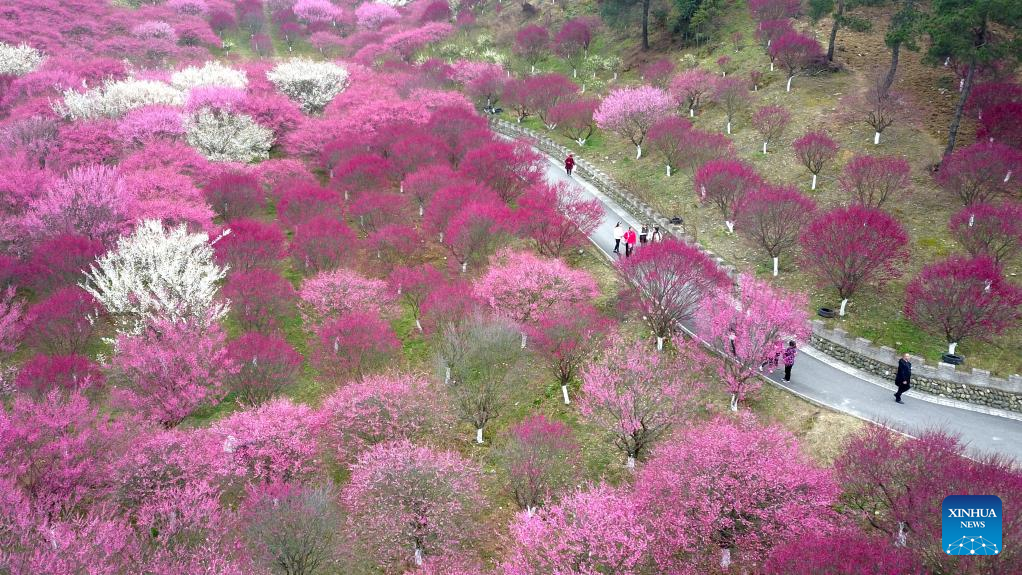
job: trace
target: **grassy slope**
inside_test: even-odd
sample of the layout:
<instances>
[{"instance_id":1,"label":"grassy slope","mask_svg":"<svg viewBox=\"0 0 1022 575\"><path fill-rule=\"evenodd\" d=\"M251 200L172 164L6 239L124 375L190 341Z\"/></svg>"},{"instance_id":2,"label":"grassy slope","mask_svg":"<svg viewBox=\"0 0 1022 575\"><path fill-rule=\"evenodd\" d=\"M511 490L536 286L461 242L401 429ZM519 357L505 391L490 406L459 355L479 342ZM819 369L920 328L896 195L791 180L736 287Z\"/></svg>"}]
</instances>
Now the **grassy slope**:
<instances>
[{"instance_id":1,"label":"grassy slope","mask_svg":"<svg viewBox=\"0 0 1022 575\"><path fill-rule=\"evenodd\" d=\"M922 266L959 250L947 232L947 220L959 207L946 201L929 174L928 167L939 159L943 142L933 134L947 117L943 112L955 94L934 88L947 83L948 72L923 67L919 54L905 53L900 71L916 111L884 132L881 146L872 146L872 129L864 122L865 112L855 108L853 94L864 89L871 73L886 58L881 37L886 16L878 10L868 14L877 26L867 34L843 30L839 36L837 60L852 62L840 73L794 79L792 93L785 93L785 73L769 71L769 60L754 39L754 25L744 10L734 9L724 18L715 42L701 48L644 54L635 52L636 39L630 30L603 30L593 48L593 54L619 56L625 62L617 84L638 82L638 62L666 57L678 63L697 62L706 69L717 70L716 58L728 54L738 74L747 75L750 70L763 70L765 86L753 95L753 104L735 120L732 138L740 156L753 164L769 181L794 185L810 195L824 209L846 201L837 181L841 166L858 153L904 156L913 167L913 186L884 207L905 224L911 237L911 259L902 278L886 286L872 286L851 300L848 317L829 322L883 345L937 359L946 348L942 339L925 334L902 317L904 285ZM728 260L767 277L770 273L770 261L753 246L726 232L717 212L696 202L690 173L679 173L669 179L650 149L636 162L633 145L615 136L598 132L582 147L556 133L554 137L613 174L623 186L658 208L663 214L683 216L687 227L699 241ZM1003 375L1022 371L1022 328L1017 328L989 343L966 341L958 349L969 358L968 365L986 368ZM841 145L839 157L822 171L817 191L809 191L810 176L791 152L791 142L809 129L825 131ZM748 120L755 107L779 103L790 111L793 118L784 136L764 156L759 137ZM798 271L792 254L782 255L781 286L809 293L812 307L837 306L837 295ZM508 8L499 16L500 20L483 26L488 48L505 52L522 17ZM695 118L695 127L710 131L724 131L724 112L710 104ZM570 73L564 63L552 57L538 65L538 71ZM737 54L728 39L736 30L747 40ZM830 23L826 19L814 29L818 37L824 40ZM1019 261L1011 263L1005 271L1013 278L1022 270ZM460 41L469 49L478 47L479 34ZM604 72L595 87L615 85ZM544 130L538 119L528 118L525 123L536 130ZM537 20L556 24L557 18L543 15ZM934 106L927 100L940 99Z\"/></svg>"}]
</instances>

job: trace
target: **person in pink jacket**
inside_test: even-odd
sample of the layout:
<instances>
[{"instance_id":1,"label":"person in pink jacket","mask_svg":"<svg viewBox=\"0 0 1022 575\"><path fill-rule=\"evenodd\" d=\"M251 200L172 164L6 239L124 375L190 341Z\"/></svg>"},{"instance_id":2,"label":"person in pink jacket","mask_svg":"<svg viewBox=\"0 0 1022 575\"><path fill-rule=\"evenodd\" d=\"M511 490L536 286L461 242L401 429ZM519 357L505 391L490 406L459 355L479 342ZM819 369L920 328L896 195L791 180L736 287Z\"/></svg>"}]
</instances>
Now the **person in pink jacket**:
<instances>
[{"instance_id":1,"label":"person in pink jacket","mask_svg":"<svg viewBox=\"0 0 1022 575\"><path fill-rule=\"evenodd\" d=\"M635 231L629 226L628 230L625 233L624 237L626 245L625 250L626 257L630 257L630 256L634 250L637 240L637 235Z\"/></svg>"}]
</instances>

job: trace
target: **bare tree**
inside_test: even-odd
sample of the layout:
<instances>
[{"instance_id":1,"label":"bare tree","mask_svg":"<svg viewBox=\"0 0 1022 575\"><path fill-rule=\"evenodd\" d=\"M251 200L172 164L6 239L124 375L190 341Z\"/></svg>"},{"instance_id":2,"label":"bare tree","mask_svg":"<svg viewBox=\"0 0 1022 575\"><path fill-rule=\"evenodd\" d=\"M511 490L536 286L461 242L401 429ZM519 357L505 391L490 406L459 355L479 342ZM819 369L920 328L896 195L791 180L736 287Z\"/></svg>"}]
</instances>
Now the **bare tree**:
<instances>
[{"instance_id":1,"label":"bare tree","mask_svg":"<svg viewBox=\"0 0 1022 575\"><path fill-rule=\"evenodd\" d=\"M251 493L243 511L245 520L244 535L254 555L275 575L313 575L335 571L337 558L335 540L342 519L332 485L306 486L283 484L269 484L256 488L256 493Z\"/></svg>"}]
</instances>

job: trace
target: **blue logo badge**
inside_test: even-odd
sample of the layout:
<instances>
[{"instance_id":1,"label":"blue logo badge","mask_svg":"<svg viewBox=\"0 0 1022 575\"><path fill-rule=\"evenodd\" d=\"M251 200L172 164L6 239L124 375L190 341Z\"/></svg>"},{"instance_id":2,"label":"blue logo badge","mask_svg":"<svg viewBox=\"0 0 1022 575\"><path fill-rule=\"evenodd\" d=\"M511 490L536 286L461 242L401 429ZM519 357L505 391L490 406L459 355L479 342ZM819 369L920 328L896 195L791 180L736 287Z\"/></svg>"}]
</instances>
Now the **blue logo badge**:
<instances>
[{"instance_id":1,"label":"blue logo badge","mask_svg":"<svg viewBox=\"0 0 1022 575\"><path fill-rule=\"evenodd\" d=\"M942 544L944 553L952 555L997 555L1001 553L1002 539L1002 503L999 497L991 495L952 495L944 498L942 506Z\"/></svg>"}]
</instances>

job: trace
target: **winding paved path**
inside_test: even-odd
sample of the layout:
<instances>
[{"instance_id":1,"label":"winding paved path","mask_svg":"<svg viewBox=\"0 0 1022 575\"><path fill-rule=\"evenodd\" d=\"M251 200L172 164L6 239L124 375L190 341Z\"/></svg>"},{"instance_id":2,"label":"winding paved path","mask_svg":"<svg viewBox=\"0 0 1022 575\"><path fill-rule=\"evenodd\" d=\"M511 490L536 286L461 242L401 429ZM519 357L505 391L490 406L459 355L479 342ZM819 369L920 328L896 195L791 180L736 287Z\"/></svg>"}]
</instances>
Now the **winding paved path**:
<instances>
[{"instance_id":1,"label":"winding paved path","mask_svg":"<svg viewBox=\"0 0 1022 575\"><path fill-rule=\"evenodd\" d=\"M790 382L782 382L779 371L769 377L774 384L811 402L883 425L909 435L916 435L927 429L942 429L958 434L974 454L998 453L1022 463L1022 421L936 403L937 399L912 390L903 397L905 404L899 405L893 401L893 384L839 362L808 346L804 346L795 365ZM590 239L609 258L622 257L613 253L612 229L617 221L637 229L640 222L618 204L600 192L591 184L577 177L569 178L565 173L561 159L553 159L537 149L547 160L546 177L550 183L565 182L577 186L602 203L605 211L604 219Z\"/></svg>"}]
</instances>

